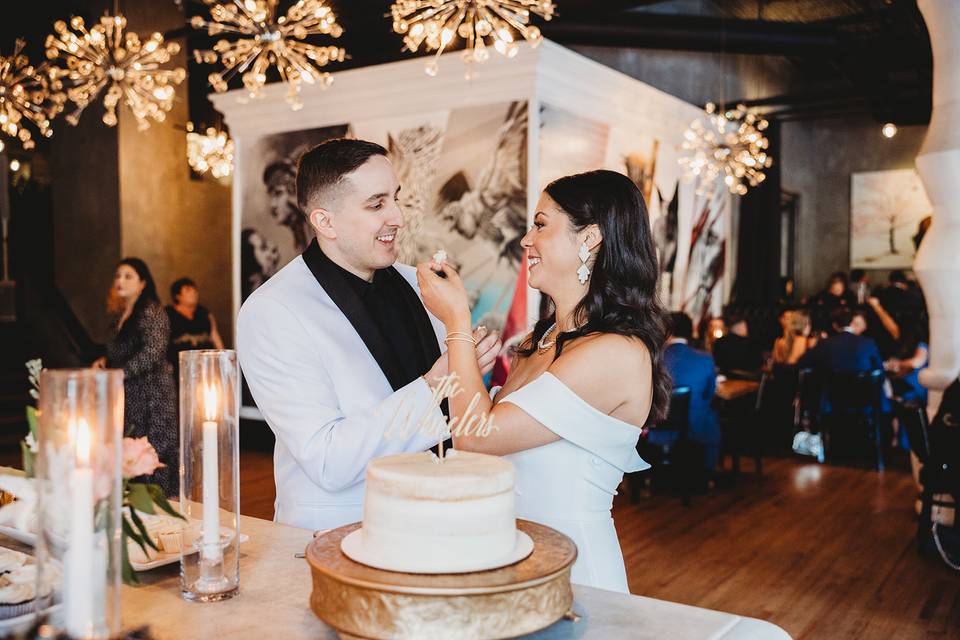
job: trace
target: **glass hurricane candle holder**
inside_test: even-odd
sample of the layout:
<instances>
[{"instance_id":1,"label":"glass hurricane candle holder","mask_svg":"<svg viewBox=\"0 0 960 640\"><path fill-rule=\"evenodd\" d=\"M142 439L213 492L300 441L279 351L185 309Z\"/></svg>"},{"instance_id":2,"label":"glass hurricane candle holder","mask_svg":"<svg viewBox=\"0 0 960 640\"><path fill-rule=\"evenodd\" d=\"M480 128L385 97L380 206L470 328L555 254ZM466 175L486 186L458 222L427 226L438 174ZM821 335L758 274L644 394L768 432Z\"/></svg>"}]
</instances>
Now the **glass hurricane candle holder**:
<instances>
[{"instance_id":1,"label":"glass hurricane candle holder","mask_svg":"<svg viewBox=\"0 0 960 640\"><path fill-rule=\"evenodd\" d=\"M47 370L40 373L38 424L38 455L36 461L36 489L38 501L39 533L37 547L37 611L44 611L57 602L63 603L46 622L72 638L85 639L109 638L120 632L122 461L124 406L123 372L119 370Z\"/></svg>"},{"instance_id":2,"label":"glass hurricane candle holder","mask_svg":"<svg viewBox=\"0 0 960 640\"><path fill-rule=\"evenodd\" d=\"M239 369L235 350L193 350L180 353L180 437L181 451L180 482L180 510L187 520L181 543L181 589L184 599L209 602L230 598L238 592L239 584Z\"/></svg>"}]
</instances>

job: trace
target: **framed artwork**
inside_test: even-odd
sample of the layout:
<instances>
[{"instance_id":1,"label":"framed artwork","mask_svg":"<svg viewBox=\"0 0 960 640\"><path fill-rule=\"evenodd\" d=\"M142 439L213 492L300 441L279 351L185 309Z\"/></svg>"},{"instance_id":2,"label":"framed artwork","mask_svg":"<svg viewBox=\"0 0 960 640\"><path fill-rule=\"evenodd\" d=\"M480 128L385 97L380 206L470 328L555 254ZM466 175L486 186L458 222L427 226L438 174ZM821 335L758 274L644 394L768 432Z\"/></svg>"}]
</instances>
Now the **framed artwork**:
<instances>
[{"instance_id":1,"label":"framed artwork","mask_svg":"<svg viewBox=\"0 0 960 640\"><path fill-rule=\"evenodd\" d=\"M853 173L851 184L850 268L883 269L902 269L911 267L924 229L929 225L932 208L919 177L915 169L903 169L871 172Z\"/></svg>"}]
</instances>

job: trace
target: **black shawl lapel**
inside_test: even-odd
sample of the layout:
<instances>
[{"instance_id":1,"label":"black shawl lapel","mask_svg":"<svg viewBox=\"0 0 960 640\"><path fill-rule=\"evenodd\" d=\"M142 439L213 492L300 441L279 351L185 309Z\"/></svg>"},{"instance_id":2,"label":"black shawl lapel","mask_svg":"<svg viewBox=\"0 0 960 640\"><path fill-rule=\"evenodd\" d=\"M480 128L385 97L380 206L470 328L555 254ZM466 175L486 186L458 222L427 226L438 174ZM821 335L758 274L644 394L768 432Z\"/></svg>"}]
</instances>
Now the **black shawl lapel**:
<instances>
[{"instance_id":1,"label":"black shawl lapel","mask_svg":"<svg viewBox=\"0 0 960 640\"><path fill-rule=\"evenodd\" d=\"M403 371L394 352L390 347L385 337L370 316L364 304L337 270L336 266L320 249L315 238L301 256L317 281L349 321L373 356L393 389L398 390L407 384ZM426 313L421 307L421 313ZM434 344L436 348L436 338Z\"/></svg>"},{"instance_id":2,"label":"black shawl lapel","mask_svg":"<svg viewBox=\"0 0 960 640\"><path fill-rule=\"evenodd\" d=\"M385 277L390 278L398 289L403 292L403 299L416 324L418 345L425 356L425 365L428 370L441 355L436 333L423 303L412 286L393 266L384 270Z\"/></svg>"}]
</instances>

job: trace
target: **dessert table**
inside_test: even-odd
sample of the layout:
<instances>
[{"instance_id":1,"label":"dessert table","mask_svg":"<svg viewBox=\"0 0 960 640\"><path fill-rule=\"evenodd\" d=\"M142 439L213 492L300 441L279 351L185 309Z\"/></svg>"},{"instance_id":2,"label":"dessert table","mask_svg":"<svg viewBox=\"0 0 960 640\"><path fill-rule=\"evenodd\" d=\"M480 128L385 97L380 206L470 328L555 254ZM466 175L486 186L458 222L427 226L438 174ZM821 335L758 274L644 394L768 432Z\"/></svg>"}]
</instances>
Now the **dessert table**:
<instances>
[{"instance_id":1,"label":"dessert table","mask_svg":"<svg viewBox=\"0 0 960 640\"><path fill-rule=\"evenodd\" d=\"M149 625L154 638L161 640L178 638L253 637L272 637L288 639L337 639L336 633L314 616L309 606L311 575L307 562L300 557L313 536L310 531L243 516L240 530L251 538L241 546L240 593L234 599L210 604L187 602L180 597L178 563L140 574L141 586L123 586L122 597L123 626L128 629ZM574 611L582 617L578 622L563 620L527 639L556 640L569 638L624 639L640 640L650 638L732 640L771 640L790 639L788 634L772 624L754 619L637 596L614 593L588 587L574 586ZM2 539L0 543L7 547L10 540Z\"/></svg>"}]
</instances>

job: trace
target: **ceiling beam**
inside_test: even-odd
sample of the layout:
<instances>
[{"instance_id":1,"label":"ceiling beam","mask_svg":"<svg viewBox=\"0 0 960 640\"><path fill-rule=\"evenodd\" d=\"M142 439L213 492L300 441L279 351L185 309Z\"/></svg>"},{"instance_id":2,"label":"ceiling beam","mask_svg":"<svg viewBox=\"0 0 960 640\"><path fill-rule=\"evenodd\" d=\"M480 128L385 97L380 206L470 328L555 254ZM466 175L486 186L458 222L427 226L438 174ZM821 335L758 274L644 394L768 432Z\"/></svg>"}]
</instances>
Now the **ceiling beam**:
<instances>
[{"instance_id":1,"label":"ceiling beam","mask_svg":"<svg viewBox=\"0 0 960 640\"><path fill-rule=\"evenodd\" d=\"M545 36L561 44L598 46L780 55L829 55L840 50L843 44L842 35L835 29L796 23L785 23L751 20L738 20L701 16L644 13L620 14L613 19L554 21L543 24L541 28Z\"/></svg>"}]
</instances>

